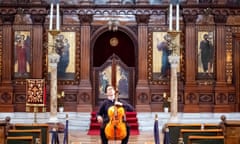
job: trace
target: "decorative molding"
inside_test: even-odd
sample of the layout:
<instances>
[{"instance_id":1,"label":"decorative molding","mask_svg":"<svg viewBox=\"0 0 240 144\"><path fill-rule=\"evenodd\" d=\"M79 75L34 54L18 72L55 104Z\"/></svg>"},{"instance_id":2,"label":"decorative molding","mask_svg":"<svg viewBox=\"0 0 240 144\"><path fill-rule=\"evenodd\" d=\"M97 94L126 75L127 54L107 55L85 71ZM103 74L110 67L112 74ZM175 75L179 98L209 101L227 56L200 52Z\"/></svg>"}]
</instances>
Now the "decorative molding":
<instances>
[{"instance_id":1,"label":"decorative molding","mask_svg":"<svg viewBox=\"0 0 240 144\"><path fill-rule=\"evenodd\" d=\"M214 95L212 94L199 94L199 104L213 104L214 102Z\"/></svg>"},{"instance_id":2,"label":"decorative molding","mask_svg":"<svg viewBox=\"0 0 240 144\"><path fill-rule=\"evenodd\" d=\"M12 93L7 92L4 92L0 93L0 103L5 104L11 104L12 102Z\"/></svg>"},{"instance_id":3,"label":"decorative molding","mask_svg":"<svg viewBox=\"0 0 240 144\"><path fill-rule=\"evenodd\" d=\"M148 101L148 97L147 93L143 92L141 93L137 96L137 100L142 104L148 104L149 102Z\"/></svg>"},{"instance_id":4,"label":"decorative molding","mask_svg":"<svg viewBox=\"0 0 240 144\"><path fill-rule=\"evenodd\" d=\"M150 15L148 14L136 14L136 22L139 24L148 24L149 23Z\"/></svg>"},{"instance_id":5,"label":"decorative molding","mask_svg":"<svg viewBox=\"0 0 240 144\"><path fill-rule=\"evenodd\" d=\"M88 14L84 15L86 14L82 15L84 14L80 14L78 15L81 23L84 24L91 24L91 23L93 20L93 15L92 14Z\"/></svg>"},{"instance_id":6,"label":"decorative molding","mask_svg":"<svg viewBox=\"0 0 240 144\"><path fill-rule=\"evenodd\" d=\"M151 102L163 102L164 98L163 99L163 94L152 94L151 98Z\"/></svg>"},{"instance_id":7,"label":"decorative molding","mask_svg":"<svg viewBox=\"0 0 240 144\"><path fill-rule=\"evenodd\" d=\"M32 14L31 17L33 25L34 24L44 24L46 15L44 14Z\"/></svg>"}]
</instances>

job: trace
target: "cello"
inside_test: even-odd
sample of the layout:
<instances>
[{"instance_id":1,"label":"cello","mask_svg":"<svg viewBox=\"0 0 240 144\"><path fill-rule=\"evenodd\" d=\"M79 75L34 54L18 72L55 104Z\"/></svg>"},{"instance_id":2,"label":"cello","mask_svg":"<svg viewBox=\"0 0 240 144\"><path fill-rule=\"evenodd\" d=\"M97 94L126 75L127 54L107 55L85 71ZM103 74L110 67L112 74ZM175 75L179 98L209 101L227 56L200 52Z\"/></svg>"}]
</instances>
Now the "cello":
<instances>
[{"instance_id":1,"label":"cello","mask_svg":"<svg viewBox=\"0 0 240 144\"><path fill-rule=\"evenodd\" d=\"M121 140L125 138L127 136L126 123L123 121L125 117L125 111L123 107L122 106L114 105L110 107L109 107L108 111L109 121L106 125L105 130L105 134L107 139L110 140ZM115 101L116 103L118 100L118 92L116 92Z\"/></svg>"}]
</instances>

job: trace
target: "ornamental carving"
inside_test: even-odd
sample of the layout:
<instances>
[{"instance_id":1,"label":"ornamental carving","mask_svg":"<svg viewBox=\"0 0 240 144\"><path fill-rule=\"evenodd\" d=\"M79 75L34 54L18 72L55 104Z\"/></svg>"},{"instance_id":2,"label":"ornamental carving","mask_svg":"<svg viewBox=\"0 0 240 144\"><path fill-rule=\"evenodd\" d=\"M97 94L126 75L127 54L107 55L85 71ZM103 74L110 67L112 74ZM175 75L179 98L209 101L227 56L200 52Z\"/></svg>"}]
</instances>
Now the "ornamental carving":
<instances>
[{"instance_id":1,"label":"ornamental carving","mask_svg":"<svg viewBox=\"0 0 240 144\"><path fill-rule=\"evenodd\" d=\"M2 94L1 92L0 99L0 103L7 104L5 103L11 104L12 103L11 98L12 98L12 94L7 92L3 92Z\"/></svg>"},{"instance_id":2,"label":"ornamental carving","mask_svg":"<svg viewBox=\"0 0 240 144\"><path fill-rule=\"evenodd\" d=\"M85 103L88 103L90 101L90 97L88 93L85 92L80 95L80 100Z\"/></svg>"},{"instance_id":3,"label":"ornamental carving","mask_svg":"<svg viewBox=\"0 0 240 144\"><path fill-rule=\"evenodd\" d=\"M210 103L214 103L214 101L213 94L199 94L199 103L203 104Z\"/></svg>"},{"instance_id":4,"label":"ornamental carving","mask_svg":"<svg viewBox=\"0 0 240 144\"><path fill-rule=\"evenodd\" d=\"M163 95L159 94L152 94L152 96L151 101L154 102L163 102L164 98L163 99Z\"/></svg>"},{"instance_id":5,"label":"ornamental carving","mask_svg":"<svg viewBox=\"0 0 240 144\"><path fill-rule=\"evenodd\" d=\"M145 93L140 93L137 98L139 102L141 102L143 104L148 104L148 95Z\"/></svg>"}]
</instances>

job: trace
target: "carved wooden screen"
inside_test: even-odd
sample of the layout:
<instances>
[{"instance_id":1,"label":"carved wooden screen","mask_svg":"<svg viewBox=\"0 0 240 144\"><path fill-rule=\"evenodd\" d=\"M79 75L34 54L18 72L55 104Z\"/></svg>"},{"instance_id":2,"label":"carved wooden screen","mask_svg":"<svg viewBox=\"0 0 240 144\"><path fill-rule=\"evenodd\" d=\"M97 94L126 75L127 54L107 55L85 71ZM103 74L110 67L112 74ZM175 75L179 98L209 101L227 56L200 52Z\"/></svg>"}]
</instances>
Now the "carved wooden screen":
<instances>
[{"instance_id":1,"label":"carved wooden screen","mask_svg":"<svg viewBox=\"0 0 240 144\"><path fill-rule=\"evenodd\" d=\"M104 90L106 85L109 84L113 85L118 91L119 93L119 98L127 101L131 103L133 103L133 97L132 99L134 92L133 88L134 80L134 73L133 68L126 66L114 53L102 66L94 68L94 77L95 85L94 83L95 94L94 101L96 106L97 106L106 98Z\"/></svg>"}]
</instances>

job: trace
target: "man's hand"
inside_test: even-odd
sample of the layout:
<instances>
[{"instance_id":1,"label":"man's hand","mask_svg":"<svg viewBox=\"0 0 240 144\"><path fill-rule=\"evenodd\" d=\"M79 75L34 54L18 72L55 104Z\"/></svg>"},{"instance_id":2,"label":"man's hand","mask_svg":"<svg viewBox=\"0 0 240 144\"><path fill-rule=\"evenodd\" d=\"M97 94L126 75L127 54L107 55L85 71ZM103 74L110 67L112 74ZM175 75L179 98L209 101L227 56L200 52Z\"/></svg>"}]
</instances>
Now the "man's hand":
<instances>
[{"instance_id":1,"label":"man's hand","mask_svg":"<svg viewBox=\"0 0 240 144\"><path fill-rule=\"evenodd\" d=\"M123 106L123 103L122 103L118 101L116 101L115 104L117 106Z\"/></svg>"},{"instance_id":2,"label":"man's hand","mask_svg":"<svg viewBox=\"0 0 240 144\"><path fill-rule=\"evenodd\" d=\"M97 119L98 123L103 123L103 119L102 116L97 116Z\"/></svg>"}]
</instances>

